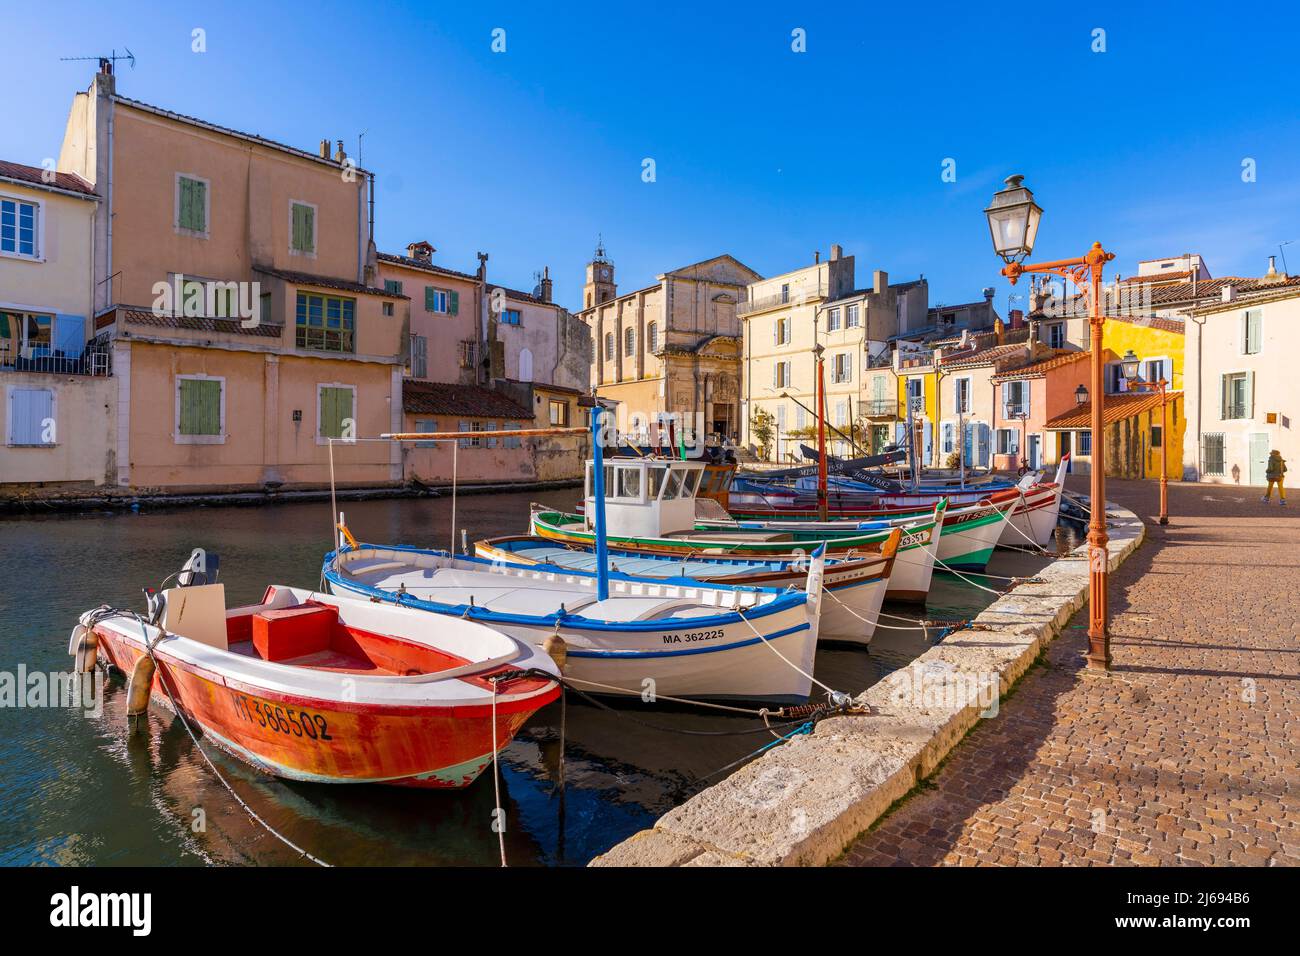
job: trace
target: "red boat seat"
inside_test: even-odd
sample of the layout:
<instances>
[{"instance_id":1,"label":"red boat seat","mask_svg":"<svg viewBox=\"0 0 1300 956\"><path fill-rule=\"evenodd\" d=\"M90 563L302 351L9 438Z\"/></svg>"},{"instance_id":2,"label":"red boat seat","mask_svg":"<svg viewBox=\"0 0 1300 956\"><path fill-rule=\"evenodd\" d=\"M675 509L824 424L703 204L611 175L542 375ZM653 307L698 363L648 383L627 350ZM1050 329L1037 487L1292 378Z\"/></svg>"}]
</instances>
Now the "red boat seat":
<instances>
[{"instance_id":1,"label":"red boat seat","mask_svg":"<svg viewBox=\"0 0 1300 956\"><path fill-rule=\"evenodd\" d=\"M254 615L252 626L252 641L258 656L267 661L284 661L328 650L338 621L338 608L322 605L303 605L295 607L263 611Z\"/></svg>"}]
</instances>

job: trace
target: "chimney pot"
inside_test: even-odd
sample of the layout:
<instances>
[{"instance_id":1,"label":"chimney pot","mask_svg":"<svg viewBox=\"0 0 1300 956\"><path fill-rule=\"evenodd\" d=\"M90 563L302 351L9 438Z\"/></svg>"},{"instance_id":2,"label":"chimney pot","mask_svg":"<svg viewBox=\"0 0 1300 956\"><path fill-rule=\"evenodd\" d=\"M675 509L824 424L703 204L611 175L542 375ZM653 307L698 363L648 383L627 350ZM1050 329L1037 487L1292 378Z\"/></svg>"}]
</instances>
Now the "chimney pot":
<instances>
[{"instance_id":1,"label":"chimney pot","mask_svg":"<svg viewBox=\"0 0 1300 956\"><path fill-rule=\"evenodd\" d=\"M337 140L337 147L334 158L336 162L343 163L347 158L342 140Z\"/></svg>"},{"instance_id":2,"label":"chimney pot","mask_svg":"<svg viewBox=\"0 0 1300 956\"><path fill-rule=\"evenodd\" d=\"M882 294L888 289L888 273L883 270L873 270L873 292L876 294Z\"/></svg>"},{"instance_id":3,"label":"chimney pot","mask_svg":"<svg viewBox=\"0 0 1300 956\"><path fill-rule=\"evenodd\" d=\"M838 261L842 256L842 246L839 244L832 244L830 248L830 261Z\"/></svg>"},{"instance_id":4,"label":"chimney pot","mask_svg":"<svg viewBox=\"0 0 1300 956\"><path fill-rule=\"evenodd\" d=\"M820 250L814 250L814 264L820 264Z\"/></svg>"}]
</instances>

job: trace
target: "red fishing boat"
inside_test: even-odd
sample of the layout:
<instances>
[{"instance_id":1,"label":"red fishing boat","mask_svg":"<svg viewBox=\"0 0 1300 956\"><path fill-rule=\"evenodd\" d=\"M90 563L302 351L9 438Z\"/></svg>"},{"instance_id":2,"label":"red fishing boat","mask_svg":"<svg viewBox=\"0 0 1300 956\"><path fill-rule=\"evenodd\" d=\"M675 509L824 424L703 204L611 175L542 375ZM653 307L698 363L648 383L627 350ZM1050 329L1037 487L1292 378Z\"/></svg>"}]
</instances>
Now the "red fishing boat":
<instances>
[{"instance_id":1,"label":"red fishing boat","mask_svg":"<svg viewBox=\"0 0 1300 956\"><path fill-rule=\"evenodd\" d=\"M71 642L80 670L90 670L97 657L131 677L129 712L142 712L151 702L177 712L221 748L270 774L295 780L330 783L380 783L429 788L460 788L472 783L535 711L559 696L556 665L545 653L483 624L281 586L268 587L261 604L226 610L222 584L199 584L166 590L148 617L105 607L83 614Z\"/></svg>"}]
</instances>

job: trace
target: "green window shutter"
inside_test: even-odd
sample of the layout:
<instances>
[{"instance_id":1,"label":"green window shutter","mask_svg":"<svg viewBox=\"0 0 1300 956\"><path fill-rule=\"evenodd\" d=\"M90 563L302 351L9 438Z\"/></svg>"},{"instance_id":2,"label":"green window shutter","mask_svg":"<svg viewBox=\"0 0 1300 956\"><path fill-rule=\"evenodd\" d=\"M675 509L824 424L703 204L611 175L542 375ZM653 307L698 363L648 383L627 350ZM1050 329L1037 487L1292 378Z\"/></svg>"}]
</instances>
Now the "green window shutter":
<instances>
[{"instance_id":1,"label":"green window shutter","mask_svg":"<svg viewBox=\"0 0 1300 956\"><path fill-rule=\"evenodd\" d=\"M197 232L206 232L205 211L206 184L199 181L182 177L180 181L180 206L177 224L182 228Z\"/></svg>"},{"instance_id":2,"label":"green window shutter","mask_svg":"<svg viewBox=\"0 0 1300 956\"><path fill-rule=\"evenodd\" d=\"M449 294L449 309L450 315L454 316L458 315L459 299L459 293L455 291L451 291Z\"/></svg>"},{"instance_id":3,"label":"green window shutter","mask_svg":"<svg viewBox=\"0 0 1300 956\"><path fill-rule=\"evenodd\" d=\"M301 208L295 204L291 208L291 248L296 250L301 248Z\"/></svg>"},{"instance_id":4,"label":"green window shutter","mask_svg":"<svg viewBox=\"0 0 1300 956\"><path fill-rule=\"evenodd\" d=\"M343 438L345 421L353 417L353 394L350 388L322 387L320 398L320 438Z\"/></svg>"},{"instance_id":5,"label":"green window shutter","mask_svg":"<svg viewBox=\"0 0 1300 956\"><path fill-rule=\"evenodd\" d=\"M180 434L190 436L216 436L221 434L221 382L217 380L191 379L181 379L180 384Z\"/></svg>"},{"instance_id":6,"label":"green window shutter","mask_svg":"<svg viewBox=\"0 0 1300 956\"><path fill-rule=\"evenodd\" d=\"M425 288L425 311L434 312L435 300L435 288L427 285Z\"/></svg>"},{"instance_id":7,"label":"green window shutter","mask_svg":"<svg viewBox=\"0 0 1300 956\"><path fill-rule=\"evenodd\" d=\"M314 220L315 210L307 206L302 207L303 221L303 241L302 250L308 252L315 252L314 239Z\"/></svg>"}]
</instances>

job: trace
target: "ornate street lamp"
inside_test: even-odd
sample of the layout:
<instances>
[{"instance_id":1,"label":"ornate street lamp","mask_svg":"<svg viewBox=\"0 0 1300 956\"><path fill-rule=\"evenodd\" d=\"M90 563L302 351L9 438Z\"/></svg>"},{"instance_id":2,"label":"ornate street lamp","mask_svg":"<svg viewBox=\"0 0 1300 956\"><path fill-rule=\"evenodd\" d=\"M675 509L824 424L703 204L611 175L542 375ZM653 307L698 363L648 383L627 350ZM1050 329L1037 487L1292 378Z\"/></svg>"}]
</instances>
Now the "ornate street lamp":
<instances>
[{"instance_id":1,"label":"ornate street lamp","mask_svg":"<svg viewBox=\"0 0 1300 956\"><path fill-rule=\"evenodd\" d=\"M1080 383L1074 394L1077 406L1081 406L1087 403L1089 395L1087 387Z\"/></svg>"},{"instance_id":2,"label":"ornate street lamp","mask_svg":"<svg viewBox=\"0 0 1300 956\"><path fill-rule=\"evenodd\" d=\"M1139 358L1130 347L1120 359L1121 368L1125 379L1131 383L1137 380L1137 375L1140 362Z\"/></svg>"},{"instance_id":3,"label":"ornate street lamp","mask_svg":"<svg viewBox=\"0 0 1300 956\"><path fill-rule=\"evenodd\" d=\"M1108 539L1105 522L1103 328L1101 279L1105 263L1114 259L1114 254L1106 251L1096 242L1083 257L1026 265L1022 262L1033 250L1042 213L1030 190L1022 185L1023 176L1016 175L1006 178L1006 187L995 194L989 207L985 210L995 251L1007 263L1000 272L1014 285L1023 273L1050 274L1070 279L1086 294L1089 304L1091 367L1091 392L1094 397L1091 409L1092 453L1090 519L1088 538L1090 576L1089 593L1090 614L1088 664L1092 668L1108 670L1111 662L1108 625Z\"/></svg>"}]
</instances>

